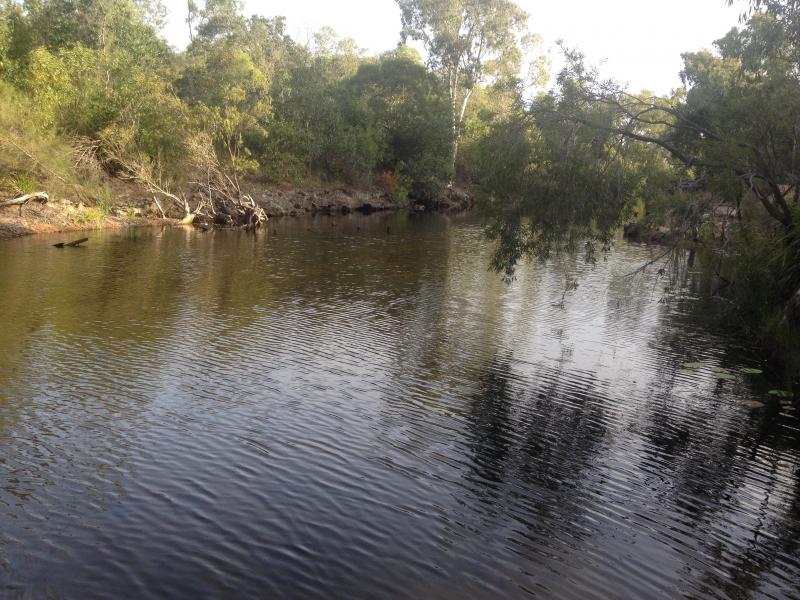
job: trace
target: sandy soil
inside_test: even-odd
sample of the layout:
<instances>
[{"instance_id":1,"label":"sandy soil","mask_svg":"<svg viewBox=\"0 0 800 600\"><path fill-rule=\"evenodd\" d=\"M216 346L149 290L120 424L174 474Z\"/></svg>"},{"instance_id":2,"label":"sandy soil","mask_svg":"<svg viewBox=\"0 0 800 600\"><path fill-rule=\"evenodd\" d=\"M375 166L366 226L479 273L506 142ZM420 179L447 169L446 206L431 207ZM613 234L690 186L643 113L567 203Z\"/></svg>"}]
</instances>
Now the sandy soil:
<instances>
[{"instance_id":1,"label":"sandy soil","mask_svg":"<svg viewBox=\"0 0 800 600\"><path fill-rule=\"evenodd\" d=\"M166 220L149 216L141 216L132 212L128 215L118 213L104 216L97 208L74 207L66 203L44 205L32 204L23 207L21 216L18 207L0 209L0 241L38 233L51 233L153 225L177 222L171 219Z\"/></svg>"}]
</instances>

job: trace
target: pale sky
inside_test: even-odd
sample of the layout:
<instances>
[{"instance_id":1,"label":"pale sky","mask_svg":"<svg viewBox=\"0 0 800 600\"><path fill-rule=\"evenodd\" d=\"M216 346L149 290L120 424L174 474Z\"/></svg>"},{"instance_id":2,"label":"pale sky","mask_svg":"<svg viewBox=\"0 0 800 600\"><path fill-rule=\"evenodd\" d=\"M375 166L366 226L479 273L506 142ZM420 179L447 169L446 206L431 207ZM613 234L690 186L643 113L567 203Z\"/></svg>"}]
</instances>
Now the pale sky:
<instances>
[{"instance_id":1,"label":"pale sky","mask_svg":"<svg viewBox=\"0 0 800 600\"><path fill-rule=\"evenodd\" d=\"M603 63L602 74L629 85L635 91L646 89L665 94L680 84L681 53L711 47L712 42L736 25L744 3L728 7L725 0L672 0L668 3L649 0L558 0L554 1L518 0L518 4L530 14L530 30L542 36L546 47L552 47L559 38L584 52L592 64ZM398 42L400 25L399 11L394 0L246 0L246 14L281 15L287 18L288 31L296 41L304 42L310 39L312 33L324 26L331 26L342 36L351 37L371 54L393 49ZM170 12L170 21L163 33L174 46L184 47L189 37L185 22L186 0L164 0Z\"/></svg>"}]
</instances>

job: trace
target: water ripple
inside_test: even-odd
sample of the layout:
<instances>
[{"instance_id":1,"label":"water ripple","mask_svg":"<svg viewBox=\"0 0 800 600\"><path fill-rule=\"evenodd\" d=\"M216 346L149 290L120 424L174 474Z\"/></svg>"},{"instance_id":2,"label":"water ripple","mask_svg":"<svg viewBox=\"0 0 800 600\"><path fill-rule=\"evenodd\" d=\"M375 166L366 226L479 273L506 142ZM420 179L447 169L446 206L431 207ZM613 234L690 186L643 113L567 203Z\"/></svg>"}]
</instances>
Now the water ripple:
<instances>
[{"instance_id":1,"label":"water ripple","mask_svg":"<svg viewBox=\"0 0 800 600\"><path fill-rule=\"evenodd\" d=\"M254 237L227 232L149 231L98 235L83 251L52 253L46 238L21 239L0 249L0 300L5 312L0 360L0 597L262 598L376 598L619 597L796 598L800 583L800 425L796 406L768 396L768 378L717 379L717 369L736 373L758 362L735 339L709 325L707 315L698 311L702 273L687 274L684 287L663 297L657 274L621 279L649 257L647 248L622 245L607 261L592 266L570 257L524 267L511 287L486 270L491 249L469 221L378 217L277 223L277 235ZM582 284L559 308L567 275Z\"/></svg>"}]
</instances>

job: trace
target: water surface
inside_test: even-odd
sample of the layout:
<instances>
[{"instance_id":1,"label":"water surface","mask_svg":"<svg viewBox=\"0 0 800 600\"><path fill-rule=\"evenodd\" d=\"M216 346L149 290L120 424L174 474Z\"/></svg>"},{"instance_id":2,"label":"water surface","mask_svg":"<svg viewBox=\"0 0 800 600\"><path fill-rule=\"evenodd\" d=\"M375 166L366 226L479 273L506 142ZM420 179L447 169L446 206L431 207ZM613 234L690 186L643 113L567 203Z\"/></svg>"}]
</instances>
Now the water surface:
<instances>
[{"instance_id":1,"label":"water surface","mask_svg":"<svg viewBox=\"0 0 800 600\"><path fill-rule=\"evenodd\" d=\"M0 596L31 598L800 598L800 424L795 406L768 395L770 377L743 375L740 368L758 366L756 358L697 308L703 269L689 266L674 286L652 273L624 278L652 255L650 249L624 244L594 267L575 257L524 266L511 286L486 270L491 250L476 224L442 217L415 219L375 216L274 222L268 235L145 229L95 235L84 249L54 250L48 237L30 237L0 247ZM581 287L563 297L565 281L577 278ZM730 382L717 378L719 367L736 375Z\"/></svg>"}]
</instances>

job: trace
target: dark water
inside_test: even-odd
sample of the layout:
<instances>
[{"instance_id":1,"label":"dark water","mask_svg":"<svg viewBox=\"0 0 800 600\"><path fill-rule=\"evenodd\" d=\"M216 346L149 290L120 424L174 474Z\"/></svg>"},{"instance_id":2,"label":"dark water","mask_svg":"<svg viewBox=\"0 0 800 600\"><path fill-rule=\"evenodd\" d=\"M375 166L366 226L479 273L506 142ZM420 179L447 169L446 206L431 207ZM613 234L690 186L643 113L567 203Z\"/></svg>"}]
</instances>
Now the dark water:
<instances>
[{"instance_id":1,"label":"dark water","mask_svg":"<svg viewBox=\"0 0 800 600\"><path fill-rule=\"evenodd\" d=\"M0 245L0 597L36 598L800 598L800 421L792 404L769 395L769 377L740 374L756 360L699 313L695 298L703 277L695 267L669 293L655 275L623 279L651 254L646 248L622 245L607 261L591 267L578 258L526 266L511 287L487 270L489 250L477 225L438 219L379 218L281 222L270 236L147 230L95 235L86 249L54 251L51 238L35 237ZM580 287L559 307L567 276L579 278ZM722 366L736 375L722 382L712 370Z\"/></svg>"}]
</instances>

